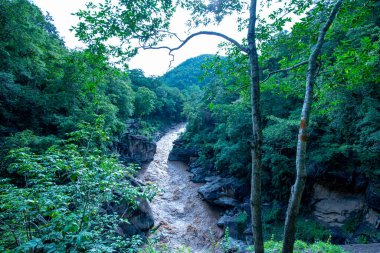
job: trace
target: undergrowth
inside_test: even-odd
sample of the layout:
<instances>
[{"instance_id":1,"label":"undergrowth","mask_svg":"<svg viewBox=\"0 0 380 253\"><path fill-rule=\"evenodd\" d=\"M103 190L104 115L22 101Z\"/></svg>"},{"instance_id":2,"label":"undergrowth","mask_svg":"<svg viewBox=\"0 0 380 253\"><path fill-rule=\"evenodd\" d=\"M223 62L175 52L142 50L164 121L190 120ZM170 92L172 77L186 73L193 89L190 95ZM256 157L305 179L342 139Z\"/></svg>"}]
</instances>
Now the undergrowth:
<instances>
[{"instance_id":1,"label":"undergrowth","mask_svg":"<svg viewBox=\"0 0 380 253\"><path fill-rule=\"evenodd\" d=\"M309 244L305 242L298 240L295 242L294 249L293 253L347 253L344 249L337 245L331 244L330 237L326 242L320 241L313 243ZM232 243L233 239L230 238L227 233L220 242L213 243L212 247L206 253L225 253L232 252L247 253L254 252L254 246L248 246L245 250L241 249L240 250L234 249ZM149 241L145 248L138 252L141 253L192 253L191 249L187 247L183 246L177 249L173 249L164 244L159 243L157 240L149 240ZM282 249L282 241L276 241L272 238L264 243L264 248L266 253L280 253Z\"/></svg>"}]
</instances>

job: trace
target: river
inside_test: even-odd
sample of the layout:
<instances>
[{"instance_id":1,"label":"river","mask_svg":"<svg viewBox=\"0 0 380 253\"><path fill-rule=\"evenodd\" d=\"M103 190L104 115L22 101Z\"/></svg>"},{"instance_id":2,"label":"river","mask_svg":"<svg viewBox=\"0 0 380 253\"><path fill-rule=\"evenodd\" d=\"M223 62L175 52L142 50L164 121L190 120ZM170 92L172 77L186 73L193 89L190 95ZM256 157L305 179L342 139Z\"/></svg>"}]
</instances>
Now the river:
<instances>
[{"instance_id":1,"label":"river","mask_svg":"<svg viewBox=\"0 0 380 253\"><path fill-rule=\"evenodd\" d=\"M186 164L176 161L168 161L168 155L173 147L173 143L185 129L185 125L178 125L165 134L157 143L157 151L152 162L144 168L139 177L143 182L156 184L159 187L160 191L152 201L151 206L155 219L155 226L158 230L153 236L159 238L159 243L165 244L172 250L185 246L195 253L203 253L209 251L213 244L212 242L221 237L223 232L216 225L219 216L218 212L214 210L205 202L201 200L197 190L202 184L193 183L189 179L191 173L187 172L188 167Z\"/></svg>"}]
</instances>

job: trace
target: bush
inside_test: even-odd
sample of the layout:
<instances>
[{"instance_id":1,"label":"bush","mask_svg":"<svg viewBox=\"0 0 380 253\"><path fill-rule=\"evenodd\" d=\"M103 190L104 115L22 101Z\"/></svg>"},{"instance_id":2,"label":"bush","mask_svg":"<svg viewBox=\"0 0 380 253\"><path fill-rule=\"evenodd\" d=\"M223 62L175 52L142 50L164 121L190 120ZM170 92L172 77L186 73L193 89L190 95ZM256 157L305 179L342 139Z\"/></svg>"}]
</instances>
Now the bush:
<instances>
[{"instance_id":1,"label":"bush","mask_svg":"<svg viewBox=\"0 0 380 253\"><path fill-rule=\"evenodd\" d=\"M125 167L119 163L117 157L110 156L97 149L95 144L104 133L99 129L97 124L92 125L84 124L82 129L72 134L70 140L61 146L52 146L46 151L40 154L33 153L29 148L12 149L8 157L11 161L8 171L13 177L0 179L0 229L3 235L0 241L0 250L5 253L8 249L14 252L115 252L116 250L132 252L142 241L135 238L127 240L118 233L118 224L128 221L114 212L106 211L102 208L105 203L128 203L130 213L137 207L139 198L152 198L154 194L150 189L142 189L132 186L127 179L133 176L136 170L135 166Z\"/></svg>"}]
</instances>

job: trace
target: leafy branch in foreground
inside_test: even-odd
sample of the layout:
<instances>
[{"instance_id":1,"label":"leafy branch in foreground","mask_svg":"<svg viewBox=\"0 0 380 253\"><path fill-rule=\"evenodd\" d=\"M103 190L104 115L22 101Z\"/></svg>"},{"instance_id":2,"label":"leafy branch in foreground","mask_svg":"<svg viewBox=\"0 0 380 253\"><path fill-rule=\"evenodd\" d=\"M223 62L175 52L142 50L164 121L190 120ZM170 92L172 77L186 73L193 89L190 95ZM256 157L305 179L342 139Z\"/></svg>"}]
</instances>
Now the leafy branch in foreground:
<instances>
[{"instance_id":1,"label":"leafy branch in foreground","mask_svg":"<svg viewBox=\"0 0 380 253\"><path fill-rule=\"evenodd\" d=\"M120 216L116 211L111 211L106 205L121 203L127 203L129 213L137 207L140 199L150 198L154 195L151 190L132 186L127 178L133 176L137 169L133 166L124 166L119 163L117 158L103 153L93 146L89 145L79 145L72 143L67 143L61 146L53 146L41 154L35 154L28 148L21 148L10 151L9 158L12 162L8 168L9 173L16 175L17 180L5 179L0 180L0 228L4 236L0 241L0 248L3 252L9 250L16 252L37 252L41 250L45 252L115 252L115 250L128 250L136 246L136 238L127 240L118 229L121 224L128 223L128 214ZM76 139L82 137L90 142L86 135L87 131L83 129L72 134ZM94 131L90 135L92 139L98 134Z\"/></svg>"}]
</instances>

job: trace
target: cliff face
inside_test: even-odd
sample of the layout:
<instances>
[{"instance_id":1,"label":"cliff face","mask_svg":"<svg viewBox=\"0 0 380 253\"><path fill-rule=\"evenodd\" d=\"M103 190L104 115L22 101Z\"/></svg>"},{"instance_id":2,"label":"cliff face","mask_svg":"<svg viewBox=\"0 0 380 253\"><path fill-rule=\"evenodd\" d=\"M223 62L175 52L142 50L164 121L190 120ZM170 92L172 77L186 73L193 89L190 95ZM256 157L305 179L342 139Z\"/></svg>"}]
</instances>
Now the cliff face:
<instances>
[{"instance_id":1,"label":"cliff face","mask_svg":"<svg viewBox=\"0 0 380 253\"><path fill-rule=\"evenodd\" d=\"M311 191L307 192L308 202L312 215L322 224L330 228L339 243L343 243L350 242L354 243L367 242L378 242L380 235L379 231L380 225L380 178L377 174L369 175L362 172L355 164L353 159L347 159L342 164L338 164L334 166L328 163L322 164L311 164L308 168L308 178Z\"/></svg>"},{"instance_id":2,"label":"cliff face","mask_svg":"<svg viewBox=\"0 0 380 253\"><path fill-rule=\"evenodd\" d=\"M365 237L366 242L377 242L378 238L377 232L380 227L380 211L371 207L373 207L364 193L346 191L346 192L332 188L316 183L314 186L314 192L311 200L312 214L321 223L330 228L337 243L344 243L349 242L360 243L363 238Z\"/></svg>"},{"instance_id":3,"label":"cliff face","mask_svg":"<svg viewBox=\"0 0 380 253\"><path fill-rule=\"evenodd\" d=\"M152 161L157 147L155 143L143 136L137 135L125 134L117 146L120 154L120 159L124 162L135 162L142 163Z\"/></svg>"},{"instance_id":4,"label":"cliff face","mask_svg":"<svg viewBox=\"0 0 380 253\"><path fill-rule=\"evenodd\" d=\"M358 215L362 216L362 220L374 226L379 226L380 219L380 215L379 211L371 207L364 194L356 193L342 192L331 190L326 187L319 184L314 184L314 192L311 205L313 206L313 213L317 219L331 226L341 227L353 217L351 216Z\"/></svg>"},{"instance_id":5,"label":"cliff face","mask_svg":"<svg viewBox=\"0 0 380 253\"><path fill-rule=\"evenodd\" d=\"M380 180L374 177L370 178L355 170L345 171L341 168L333 170L324 164L317 164L313 163L308 165L308 189L304 194L303 206L305 207L303 219L315 221L324 227L334 243L342 244L349 243L378 242L380 225ZM210 203L226 210L218 222L218 226L222 228L228 227L230 236L239 240L250 241L252 236L250 217L249 192L238 189L249 189L249 185L245 185L236 178L218 173L213 166L200 165L197 161L197 149L187 145L182 140L177 140L169 156L169 160L178 160L189 163L189 171L193 174L191 181L205 183L198 191L203 199ZM287 203L278 203L278 221L283 222ZM262 208L264 213L273 211L274 207L269 203L265 203Z\"/></svg>"}]
</instances>

